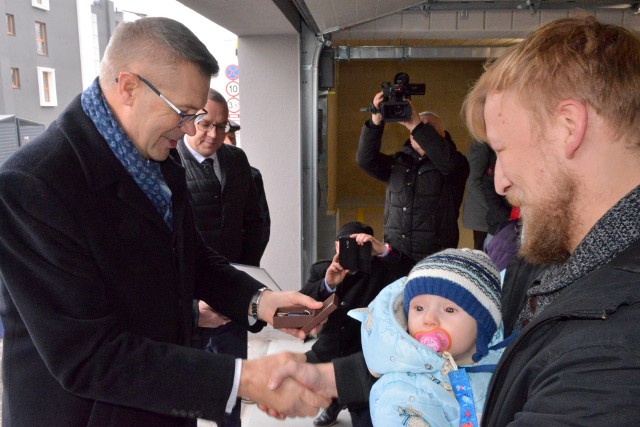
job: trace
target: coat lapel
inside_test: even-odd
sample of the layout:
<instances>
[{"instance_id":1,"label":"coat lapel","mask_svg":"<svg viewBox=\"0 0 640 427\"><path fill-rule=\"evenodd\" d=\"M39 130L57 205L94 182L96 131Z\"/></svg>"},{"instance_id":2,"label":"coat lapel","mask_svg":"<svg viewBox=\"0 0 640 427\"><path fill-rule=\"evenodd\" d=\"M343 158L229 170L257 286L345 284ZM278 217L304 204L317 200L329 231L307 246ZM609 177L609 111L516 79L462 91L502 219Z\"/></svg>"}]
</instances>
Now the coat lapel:
<instances>
[{"instance_id":1,"label":"coat lapel","mask_svg":"<svg viewBox=\"0 0 640 427\"><path fill-rule=\"evenodd\" d=\"M84 112L80 104L80 96L79 95L68 108L75 111L71 114L62 114L57 123L62 132L68 136L69 143L73 146L83 169L87 184L92 190L96 191L112 185L116 185L116 194L120 199L160 228L170 233L161 216L155 209L152 203L136 183L113 153L90 119Z\"/></svg>"}]
</instances>

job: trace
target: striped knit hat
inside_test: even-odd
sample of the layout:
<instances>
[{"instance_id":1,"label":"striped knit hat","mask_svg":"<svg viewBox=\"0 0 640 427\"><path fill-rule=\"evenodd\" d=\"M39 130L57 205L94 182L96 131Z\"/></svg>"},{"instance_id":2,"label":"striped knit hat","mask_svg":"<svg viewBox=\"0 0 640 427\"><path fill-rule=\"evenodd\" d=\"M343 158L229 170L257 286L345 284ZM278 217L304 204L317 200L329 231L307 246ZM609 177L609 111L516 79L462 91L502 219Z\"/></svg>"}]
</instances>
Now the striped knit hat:
<instances>
[{"instance_id":1,"label":"striped knit hat","mask_svg":"<svg viewBox=\"0 0 640 427\"><path fill-rule=\"evenodd\" d=\"M477 362L488 353L488 344L502 322L500 302L500 284L498 272L492 261L484 252L468 249L447 249L427 257L416 264L410 272L405 283L404 298L404 312L408 313L410 301L414 296L423 294L436 295L451 300L476 320L477 324L477 333L476 352L473 356L473 360Z\"/></svg>"}]
</instances>

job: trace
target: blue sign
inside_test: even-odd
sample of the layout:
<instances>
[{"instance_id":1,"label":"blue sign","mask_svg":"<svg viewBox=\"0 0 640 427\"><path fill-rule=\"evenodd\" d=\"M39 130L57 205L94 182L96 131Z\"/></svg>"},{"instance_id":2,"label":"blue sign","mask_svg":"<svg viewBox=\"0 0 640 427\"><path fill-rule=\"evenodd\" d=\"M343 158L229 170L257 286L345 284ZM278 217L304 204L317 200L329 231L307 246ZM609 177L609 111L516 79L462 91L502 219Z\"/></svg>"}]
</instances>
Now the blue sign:
<instances>
[{"instance_id":1,"label":"blue sign","mask_svg":"<svg viewBox=\"0 0 640 427\"><path fill-rule=\"evenodd\" d=\"M239 66L235 65L230 65L226 67L225 74L227 78L231 80L235 80L239 78Z\"/></svg>"}]
</instances>

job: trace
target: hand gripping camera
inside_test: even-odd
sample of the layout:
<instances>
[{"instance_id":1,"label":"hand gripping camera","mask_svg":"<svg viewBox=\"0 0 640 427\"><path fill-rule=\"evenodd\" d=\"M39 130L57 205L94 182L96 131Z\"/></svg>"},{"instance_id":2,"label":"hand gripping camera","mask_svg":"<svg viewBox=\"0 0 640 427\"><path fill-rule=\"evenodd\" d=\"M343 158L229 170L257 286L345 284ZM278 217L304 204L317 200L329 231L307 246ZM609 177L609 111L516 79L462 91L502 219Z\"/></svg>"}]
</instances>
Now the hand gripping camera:
<instances>
[{"instance_id":1,"label":"hand gripping camera","mask_svg":"<svg viewBox=\"0 0 640 427\"><path fill-rule=\"evenodd\" d=\"M368 109L363 109L373 114L381 113L384 120L388 122L395 122L406 121L411 117L412 113L411 105L406 101L413 95L425 95L425 84L410 84L408 73L400 72L394 76L394 84L387 82L382 83L383 95L383 100L379 105L379 110L372 105Z\"/></svg>"}]
</instances>

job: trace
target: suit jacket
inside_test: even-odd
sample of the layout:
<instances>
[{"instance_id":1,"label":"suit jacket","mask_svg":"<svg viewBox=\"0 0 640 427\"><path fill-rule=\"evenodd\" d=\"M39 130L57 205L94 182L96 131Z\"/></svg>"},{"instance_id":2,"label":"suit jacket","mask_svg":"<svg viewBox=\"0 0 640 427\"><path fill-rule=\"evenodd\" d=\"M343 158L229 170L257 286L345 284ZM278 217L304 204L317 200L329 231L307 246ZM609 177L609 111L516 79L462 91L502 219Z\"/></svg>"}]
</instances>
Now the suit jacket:
<instances>
[{"instance_id":1,"label":"suit jacket","mask_svg":"<svg viewBox=\"0 0 640 427\"><path fill-rule=\"evenodd\" d=\"M195 426L197 417L221 421L233 382L234 358L189 348L192 326L192 299L201 299L242 326L248 327L247 310L259 283L229 265L227 261L205 246L194 225L183 169L170 158L161 164L162 172L172 192L174 226L171 232L148 199L113 154L89 118L83 113L79 96L43 134L19 150L0 169L0 257L2 317L6 331L3 360L3 426Z\"/></svg>"},{"instance_id":2,"label":"suit jacket","mask_svg":"<svg viewBox=\"0 0 640 427\"><path fill-rule=\"evenodd\" d=\"M225 143L216 151L222 174L221 182L222 186L220 206L215 208L214 199L204 167L196 160L181 139L178 144L178 150L186 171L187 184L196 220L196 225L206 243L230 261L236 263L258 266L266 245L262 245L263 221L252 173L246 155L242 149Z\"/></svg>"}]
</instances>

